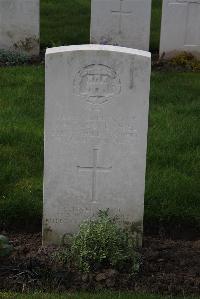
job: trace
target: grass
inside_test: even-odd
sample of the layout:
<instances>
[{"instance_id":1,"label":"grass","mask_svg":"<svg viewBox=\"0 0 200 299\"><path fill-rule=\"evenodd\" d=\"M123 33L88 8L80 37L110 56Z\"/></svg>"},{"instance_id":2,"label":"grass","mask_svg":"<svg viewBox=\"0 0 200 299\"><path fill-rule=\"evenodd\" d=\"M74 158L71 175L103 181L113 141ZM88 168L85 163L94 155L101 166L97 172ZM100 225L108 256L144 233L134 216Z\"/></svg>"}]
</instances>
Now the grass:
<instances>
[{"instance_id":1,"label":"grass","mask_svg":"<svg viewBox=\"0 0 200 299\"><path fill-rule=\"evenodd\" d=\"M200 196L199 178L200 170L200 144L199 140L200 128L199 116L200 110L200 96L199 92L200 80L200 74L188 73L153 73L151 83L151 106L147 163L146 195L145 199L146 207L145 213L147 226L155 222L172 228L173 230L174 225L194 226L199 227L200 223L200 204L199 200Z\"/></svg>"},{"instance_id":2,"label":"grass","mask_svg":"<svg viewBox=\"0 0 200 299\"><path fill-rule=\"evenodd\" d=\"M200 124L199 120L200 108L200 96L199 92L200 74L196 73L169 73L153 72L151 85L149 139L147 163L146 193L145 198L145 223L147 227L153 224L169 226L187 224L196 227L200 225L200 190L199 186L200 152ZM41 222L42 208L42 183L43 161L43 122L44 90L44 66L25 66L23 67L10 67L0 68L0 145L1 166L0 187L0 226L19 227L29 228L34 227Z\"/></svg>"},{"instance_id":3,"label":"grass","mask_svg":"<svg viewBox=\"0 0 200 299\"><path fill-rule=\"evenodd\" d=\"M150 44L150 48L151 52L158 52L160 40L160 35L161 19L162 1L163 0L152 0L152 6L151 25L151 33Z\"/></svg>"},{"instance_id":4,"label":"grass","mask_svg":"<svg viewBox=\"0 0 200 299\"><path fill-rule=\"evenodd\" d=\"M102 299L153 299L195 299L195 297L167 297L155 295L151 295L128 293L102 293L102 292L98 294L84 293L86 294L65 294L61 295L57 294L44 294L38 293L30 295L13 294L9 293L0 293L0 299ZM197 296L196 299L198 299Z\"/></svg>"},{"instance_id":5,"label":"grass","mask_svg":"<svg viewBox=\"0 0 200 299\"><path fill-rule=\"evenodd\" d=\"M17 67L13 68L1 68L0 71L0 128L0 153L1 161L0 184L0 221L1 225L11 223L15 227L19 223L26 226L34 226L40 222L42 207L42 184L43 154L43 116L44 94L44 71L42 67Z\"/></svg>"},{"instance_id":6,"label":"grass","mask_svg":"<svg viewBox=\"0 0 200 299\"><path fill-rule=\"evenodd\" d=\"M89 43L90 19L90 0L65 0L67 1L59 0L41 0L41 48L56 46L75 44L85 44ZM150 48L154 51L158 51L159 43L160 28L161 16L161 8L162 0L153 0L152 5L152 16L151 35L151 39Z\"/></svg>"},{"instance_id":7,"label":"grass","mask_svg":"<svg viewBox=\"0 0 200 299\"><path fill-rule=\"evenodd\" d=\"M89 43L90 13L90 0L65 0L67 1L59 0L41 0L41 45L43 48L47 46L56 46L74 44L80 44Z\"/></svg>"}]
</instances>

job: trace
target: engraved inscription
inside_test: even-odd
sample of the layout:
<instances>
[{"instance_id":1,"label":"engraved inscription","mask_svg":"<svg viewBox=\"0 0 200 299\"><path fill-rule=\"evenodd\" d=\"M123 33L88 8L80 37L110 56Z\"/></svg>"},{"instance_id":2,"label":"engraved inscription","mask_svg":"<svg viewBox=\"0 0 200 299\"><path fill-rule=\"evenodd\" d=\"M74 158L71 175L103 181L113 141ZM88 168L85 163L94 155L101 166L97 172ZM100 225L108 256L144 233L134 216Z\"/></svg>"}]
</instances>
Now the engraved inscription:
<instances>
[{"instance_id":1,"label":"engraved inscription","mask_svg":"<svg viewBox=\"0 0 200 299\"><path fill-rule=\"evenodd\" d=\"M123 9L123 5L126 0L120 0L119 6L119 10L113 10L111 11L112 15L117 16L119 20L119 31L118 29L119 34L122 34L122 23L123 17L128 18L126 17L132 14L132 11Z\"/></svg>"},{"instance_id":2,"label":"engraved inscription","mask_svg":"<svg viewBox=\"0 0 200 299\"><path fill-rule=\"evenodd\" d=\"M97 191L96 193L97 185L97 173L100 172L106 173L111 171L112 167L102 167L98 166L98 148L94 148L93 151L93 158L92 165L90 166L77 166L78 170L81 171L87 171L85 172L91 171L92 173L92 203L96 203L97 201Z\"/></svg>"},{"instance_id":3,"label":"engraved inscription","mask_svg":"<svg viewBox=\"0 0 200 299\"><path fill-rule=\"evenodd\" d=\"M88 120L82 121L78 120L67 119L61 118L51 135L51 136L69 144L80 143L86 144L87 143L91 144L95 147L100 145L112 143L115 144L124 144L132 142L139 136L136 129L136 117L126 119L120 118L110 118L104 119L103 111L100 109L90 109Z\"/></svg>"},{"instance_id":4,"label":"engraved inscription","mask_svg":"<svg viewBox=\"0 0 200 299\"><path fill-rule=\"evenodd\" d=\"M45 220L47 224L62 224L63 223L63 219L58 218L60 219L56 218L46 218L46 220Z\"/></svg>"},{"instance_id":5,"label":"engraved inscription","mask_svg":"<svg viewBox=\"0 0 200 299\"><path fill-rule=\"evenodd\" d=\"M95 217L96 219L97 212L100 210L95 211L93 207L89 205L87 206L82 207L72 206L66 206L62 207L63 222L67 222L68 220L68 218L76 216L83 216L85 215L90 218ZM112 208L112 212L114 216L119 215L122 213L121 209L119 208ZM109 209L109 204L108 207L105 207L105 211L107 209Z\"/></svg>"},{"instance_id":6,"label":"engraved inscription","mask_svg":"<svg viewBox=\"0 0 200 299\"><path fill-rule=\"evenodd\" d=\"M100 65L94 64L83 68L79 71L75 77L74 82L74 91L76 95L82 96L86 98L88 103L95 104L102 104L109 101L109 98L115 95L120 93L121 89L121 85L120 80L116 72L111 68L104 65Z\"/></svg>"},{"instance_id":7,"label":"engraved inscription","mask_svg":"<svg viewBox=\"0 0 200 299\"><path fill-rule=\"evenodd\" d=\"M135 128L135 119L133 116L133 118L129 120L119 119L112 119L113 121L113 133L114 139L116 144L125 143L131 142L138 136L137 131Z\"/></svg>"}]
</instances>

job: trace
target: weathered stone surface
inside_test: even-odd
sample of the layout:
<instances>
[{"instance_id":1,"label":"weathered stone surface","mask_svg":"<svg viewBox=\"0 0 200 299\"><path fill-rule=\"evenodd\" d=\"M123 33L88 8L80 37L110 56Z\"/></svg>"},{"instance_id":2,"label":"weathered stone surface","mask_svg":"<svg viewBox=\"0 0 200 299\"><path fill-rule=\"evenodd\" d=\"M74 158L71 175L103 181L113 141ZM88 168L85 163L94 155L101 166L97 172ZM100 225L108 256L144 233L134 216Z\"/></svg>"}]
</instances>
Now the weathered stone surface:
<instances>
[{"instance_id":1,"label":"weathered stone surface","mask_svg":"<svg viewBox=\"0 0 200 299\"><path fill-rule=\"evenodd\" d=\"M8 50L13 51L25 53L29 55L38 55L39 53L39 0L0 0L0 49Z\"/></svg>"},{"instance_id":2,"label":"weathered stone surface","mask_svg":"<svg viewBox=\"0 0 200 299\"><path fill-rule=\"evenodd\" d=\"M149 52L136 50L120 47L93 45L84 45L48 49L46 53L46 97L45 120L45 157L44 180L44 202L43 237L44 243L52 243L59 244L67 233L75 233L83 220L97 215L98 211L109 209L112 216L119 215L122 221L136 224L141 238L143 215L146 157L149 99L151 61Z\"/></svg>"},{"instance_id":3,"label":"weathered stone surface","mask_svg":"<svg viewBox=\"0 0 200 299\"><path fill-rule=\"evenodd\" d=\"M200 0L163 0L162 19L161 31L160 50L160 57L164 52L167 59L177 54L177 52L186 51L194 54L195 56L200 57Z\"/></svg>"},{"instance_id":4,"label":"weathered stone surface","mask_svg":"<svg viewBox=\"0 0 200 299\"><path fill-rule=\"evenodd\" d=\"M91 43L96 44L108 44L121 46L130 47L142 50L149 50L150 23L151 15L151 0L92 0L91 5L92 5L91 14Z\"/></svg>"}]
</instances>

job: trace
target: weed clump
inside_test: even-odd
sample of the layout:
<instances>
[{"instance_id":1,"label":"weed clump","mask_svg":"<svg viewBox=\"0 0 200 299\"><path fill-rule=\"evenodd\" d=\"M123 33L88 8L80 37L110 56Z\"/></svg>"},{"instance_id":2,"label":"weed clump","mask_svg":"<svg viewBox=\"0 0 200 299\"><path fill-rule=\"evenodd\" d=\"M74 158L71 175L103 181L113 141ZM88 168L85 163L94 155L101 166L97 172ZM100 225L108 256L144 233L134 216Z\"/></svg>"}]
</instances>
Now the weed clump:
<instances>
[{"instance_id":1,"label":"weed clump","mask_svg":"<svg viewBox=\"0 0 200 299\"><path fill-rule=\"evenodd\" d=\"M30 59L28 55L21 53L16 53L11 51L3 50L5 49L0 49L0 67L2 64L2 66L6 65L9 66L18 65L22 65L28 63Z\"/></svg>"},{"instance_id":2,"label":"weed clump","mask_svg":"<svg viewBox=\"0 0 200 299\"><path fill-rule=\"evenodd\" d=\"M177 66L183 67L189 70L197 72L200 71L200 60L199 60L192 55L191 53L186 52L182 52L180 53L171 59L170 63L171 65L176 67Z\"/></svg>"},{"instance_id":3,"label":"weed clump","mask_svg":"<svg viewBox=\"0 0 200 299\"><path fill-rule=\"evenodd\" d=\"M121 228L117 223L116 219L109 217L108 212L100 211L97 219L84 221L80 226L80 229L78 233L74 235L65 237L65 245L63 249L56 254L60 261L68 265L72 262L80 271L85 272L111 267L120 270L127 270L133 273L138 271L139 267L139 255L136 250L136 245L135 234L129 230Z\"/></svg>"}]
</instances>

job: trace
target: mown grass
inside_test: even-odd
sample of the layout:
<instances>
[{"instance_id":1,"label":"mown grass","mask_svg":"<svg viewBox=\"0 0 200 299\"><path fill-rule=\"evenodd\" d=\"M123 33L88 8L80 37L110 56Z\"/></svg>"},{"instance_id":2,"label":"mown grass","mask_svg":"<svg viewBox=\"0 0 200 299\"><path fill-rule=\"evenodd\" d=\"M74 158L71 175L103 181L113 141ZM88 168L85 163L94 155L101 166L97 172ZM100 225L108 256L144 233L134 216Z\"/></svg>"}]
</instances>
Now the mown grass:
<instances>
[{"instance_id":1,"label":"mown grass","mask_svg":"<svg viewBox=\"0 0 200 299\"><path fill-rule=\"evenodd\" d=\"M89 43L90 19L90 0L67 0L65 1L61 0L41 0L41 46L43 47L50 46L48 47L54 46Z\"/></svg>"},{"instance_id":2,"label":"mown grass","mask_svg":"<svg viewBox=\"0 0 200 299\"><path fill-rule=\"evenodd\" d=\"M145 217L147 225L154 223L164 224L165 229L175 229L175 225L184 225L186 228L190 226L199 228L200 224L200 186L199 182L200 168L200 124L199 120L200 110L200 95L199 91L200 81L200 73L159 73L153 72L151 83L150 112L149 135L147 163L147 171L145 204Z\"/></svg>"},{"instance_id":3,"label":"mown grass","mask_svg":"<svg viewBox=\"0 0 200 299\"><path fill-rule=\"evenodd\" d=\"M162 0L152 0L152 6L151 25L151 31L150 44L150 48L151 52L158 52L160 40L160 34L161 22L161 18L162 12L161 14L162 8Z\"/></svg>"},{"instance_id":4,"label":"mown grass","mask_svg":"<svg viewBox=\"0 0 200 299\"><path fill-rule=\"evenodd\" d=\"M0 293L0 299L102 299L153 299L195 299L195 297L168 297L155 295L151 295L128 293L101 293L103 292L96 294L87 293L83 294L65 294L61 295L57 294L43 294L39 293L26 295L19 294L5 293ZM196 299L198 299L197 296Z\"/></svg>"},{"instance_id":5,"label":"mown grass","mask_svg":"<svg viewBox=\"0 0 200 299\"><path fill-rule=\"evenodd\" d=\"M200 124L199 120L200 110L200 96L199 92L200 74L196 73L170 73L152 72L149 134L145 205L145 224L147 228L154 223L158 226L164 224L167 229L169 226L186 224L196 227L200 224L200 188L199 184L200 154ZM22 67L12 67L0 68L0 158L1 162L0 187L0 226L30 228L41 222L42 210L42 185L43 163L43 128L44 84L44 68L40 66L26 66Z\"/></svg>"},{"instance_id":6,"label":"mown grass","mask_svg":"<svg viewBox=\"0 0 200 299\"><path fill-rule=\"evenodd\" d=\"M56 46L75 44L85 44L89 43L90 19L90 6L91 0L65 0L67 1L59 0L41 0L41 48ZM161 10L162 0L153 0L152 5L152 16L151 35L151 39L150 48L154 51L158 50L159 44L160 27L161 15Z\"/></svg>"},{"instance_id":7,"label":"mown grass","mask_svg":"<svg viewBox=\"0 0 200 299\"><path fill-rule=\"evenodd\" d=\"M14 68L1 68L0 71L0 156L1 163L0 180L0 221L1 225L12 224L14 228L18 225L29 227L34 226L40 222L42 207L42 180L43 158L43 116L44 94L44 71L42 67L16 67Z\"/></svg>"}]
</instances>

